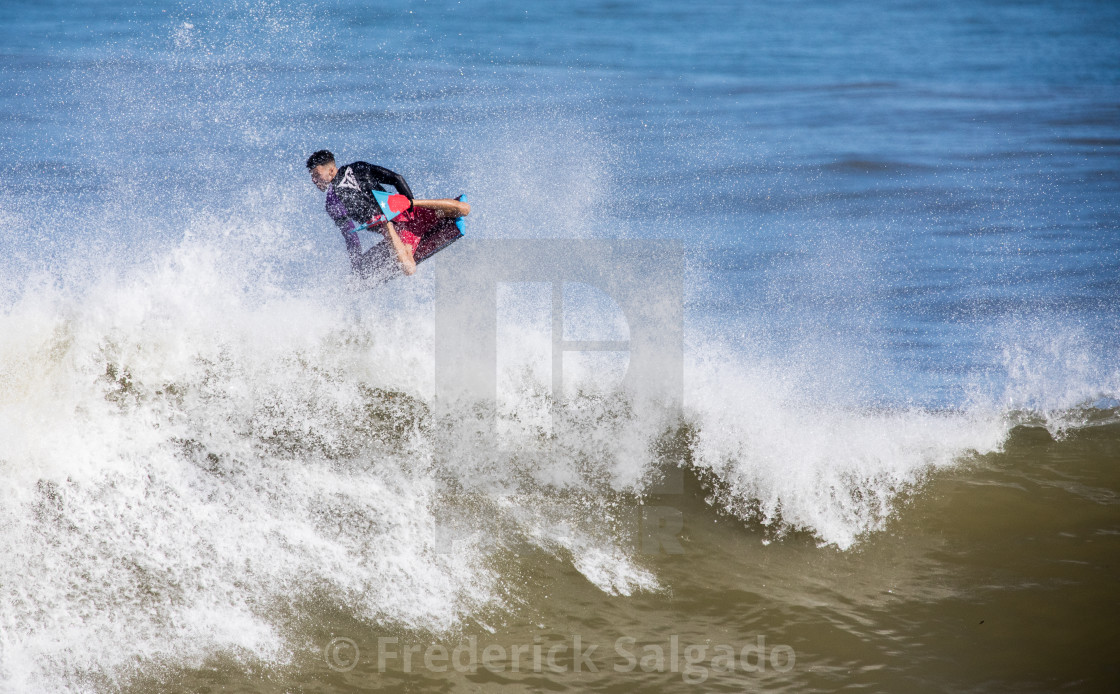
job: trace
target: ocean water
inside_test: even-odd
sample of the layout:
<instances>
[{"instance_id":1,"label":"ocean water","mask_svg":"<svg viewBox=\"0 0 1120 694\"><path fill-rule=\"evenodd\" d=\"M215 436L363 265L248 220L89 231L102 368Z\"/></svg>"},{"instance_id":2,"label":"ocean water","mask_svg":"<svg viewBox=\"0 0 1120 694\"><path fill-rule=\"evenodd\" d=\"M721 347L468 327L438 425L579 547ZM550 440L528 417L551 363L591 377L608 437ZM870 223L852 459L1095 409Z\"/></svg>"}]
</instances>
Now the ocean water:
<instances>
[{"instance_id":1,"label":"ocean water","mask_svg":"<svg viewBox=\"0 0 1120 694\"><path fill-rule=\"evenodd\" d=\"M500 2L91 2L0 3L0 403L0 692L719 691L1045 692L1117 690L1120 594L1120 6L1109 2L579 2L518 5ZM654 297L683 307L682 407L650 410L617 388L630 362L624 353L565 353L560 394L553 379L553 304L562 304L565 340L626 340L635 334L608 298L573 282L555 292L547 280L498 284L495 430L474 402L438 402L436 276L465 242L376 291L349 291L344 247L302 165L319 147L403 172L419 198L470 194L469 238L679 243L680 297ZM672 268L617 266L612 270L639 288Z\"/></svg>"}]
</instances>

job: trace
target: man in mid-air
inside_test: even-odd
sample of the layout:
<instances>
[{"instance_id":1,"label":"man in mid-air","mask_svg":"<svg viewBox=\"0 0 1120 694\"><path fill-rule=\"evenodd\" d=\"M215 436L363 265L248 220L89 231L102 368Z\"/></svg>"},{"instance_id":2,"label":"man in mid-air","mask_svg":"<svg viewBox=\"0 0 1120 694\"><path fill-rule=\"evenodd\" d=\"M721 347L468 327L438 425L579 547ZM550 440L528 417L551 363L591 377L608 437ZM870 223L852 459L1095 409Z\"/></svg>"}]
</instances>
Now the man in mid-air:
<instances>
[{"instance_id":1,"label":"man in mid-air","mask_svg":"<svg viewBox=\"0 0 1120 694\"><path fill-rule=\"evenodd\" d=\"M416 200L404 177L385 168L360 161L337 168L333 153L327 150L318 150L305 162L312 180L319 190L327 192L326 211L343 234L353 274L361 280L384 281L395 274L394 263L406 276L414 273L418 262L417 251L426 238L440 235L448 221L468 215L471 207L464 201L450 199ZM409 205L391 221L386 221L375 228L385 237L385 243L378 243L363 254L357 228L384 213L370 191L375 190L386 192L385 185L394 187L396 193L406 197Z\"/></svg>"}]
</instances>

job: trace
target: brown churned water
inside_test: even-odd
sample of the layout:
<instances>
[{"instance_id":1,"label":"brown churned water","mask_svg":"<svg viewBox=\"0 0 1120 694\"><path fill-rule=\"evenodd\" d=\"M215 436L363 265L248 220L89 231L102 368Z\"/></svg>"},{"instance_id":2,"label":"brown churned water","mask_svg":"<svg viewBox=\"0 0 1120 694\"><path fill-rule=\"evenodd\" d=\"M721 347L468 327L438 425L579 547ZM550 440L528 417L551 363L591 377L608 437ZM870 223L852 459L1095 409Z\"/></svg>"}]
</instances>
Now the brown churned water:
<instances>
[{"instance_id":1,"label":"brown churned water","mask_svg":"<svg viewBox=\"0 0 1120 694\"><path fill-rule=\"evenodd\" d=\"M627 692L769 691L986 692L1113 691L1120 678L1120 663L1115 656L1120 632L1120 425L1115 420L1077 429L1056 440L1043 428L1017 427L1001 452L978 456L954 468L935 473L900 506L885 528L844 552L795 533L766 541L764 531L719 513L702 501L708 490L696 479L687 480L680 552L642 555L660 583L659 589L610 596L570 566L569 559L526 546L503 551L494 561L510 582L506 598L513 609L446 634L373 625L348 618L344 607L320 603L296 621L306 648L287 669L255 671L236 659L216 658L201 667L162 673L158 681L136 682L128 691L305 691L345 693L367 691L594 691Z\"/></svg>"}]
</instances>

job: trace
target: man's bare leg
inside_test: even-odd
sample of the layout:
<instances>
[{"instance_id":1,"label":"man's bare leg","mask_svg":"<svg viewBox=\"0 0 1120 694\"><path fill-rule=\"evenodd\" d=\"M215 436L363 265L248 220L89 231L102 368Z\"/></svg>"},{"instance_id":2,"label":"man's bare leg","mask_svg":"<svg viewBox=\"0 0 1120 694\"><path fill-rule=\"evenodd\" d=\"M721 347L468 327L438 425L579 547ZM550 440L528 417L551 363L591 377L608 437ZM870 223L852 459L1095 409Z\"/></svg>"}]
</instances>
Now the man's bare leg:
<instances>
[{"instance_id":1,"label":"man's bare leg","mask_svg":"<svg viewBox=\"0 0 1120 694\"><path fill-rule=\"evenodd\" d=\"M435 199L431 200L412 200L414 206L433 210L446 217L462 217L467 216L470 212L471 208L469 204L455 199Z\"/></svg>"}]
</instances>

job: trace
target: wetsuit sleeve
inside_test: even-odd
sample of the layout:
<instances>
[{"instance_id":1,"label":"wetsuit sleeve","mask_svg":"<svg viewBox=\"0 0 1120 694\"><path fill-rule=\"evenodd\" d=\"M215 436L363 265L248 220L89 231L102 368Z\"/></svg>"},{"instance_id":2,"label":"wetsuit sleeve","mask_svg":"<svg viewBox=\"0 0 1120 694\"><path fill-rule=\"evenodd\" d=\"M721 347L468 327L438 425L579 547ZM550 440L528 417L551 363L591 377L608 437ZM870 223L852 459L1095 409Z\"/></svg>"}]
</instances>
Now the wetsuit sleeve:
<instances>
[{"instance_id":1,"label":"wetsuit sleeve","mask_svg":"<svg viewBox=\"0 0 1120 694\"><path fill-rule=\"evenodd\" d=\"M412 200L414 196L403 176L386 168L364 162L356 162L351 165L359 182L365 190L375 188L380 189L385 185L391 185L401 194Z\"/></svg>"},{"instance_id":2,"label":"wetsuit sleeve","mask_svg":"<svg viewBox=\"0 0 1120 694\"><path fill-rule=\"evenodd\" d=\"M326 211L338 228L343 236L351 267L354 272L360 271L361 263L361 244L359 234L354 230L357 225L350 219L345 208L333 187L328 190L326 201Z\"/></svg>"},{"instance_id":3,"label":"wetsuit sleeve","mask_svg":"<svg viewBox=\"0 0 1120 694\"><path fill-rule=\"evenodd\" d=\"M359 272L361 267L361 244L359 236L357 232L350 230L346 230L342 232L351 266L352 272Z\"/></svg>"}]
</instances>

